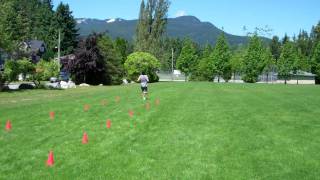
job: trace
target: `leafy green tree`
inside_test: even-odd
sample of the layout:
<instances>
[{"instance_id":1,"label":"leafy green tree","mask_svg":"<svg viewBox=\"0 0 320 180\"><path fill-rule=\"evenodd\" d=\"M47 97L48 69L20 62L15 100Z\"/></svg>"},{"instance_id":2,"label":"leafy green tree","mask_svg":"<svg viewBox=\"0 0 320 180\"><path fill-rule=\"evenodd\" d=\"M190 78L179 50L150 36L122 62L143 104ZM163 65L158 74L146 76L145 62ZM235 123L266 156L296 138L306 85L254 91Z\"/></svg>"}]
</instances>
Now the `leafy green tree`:
<instances>
[{"instance_id":1,"label":"leafy green tree","mask_svg":"<svg viewBox=\"0 0 320 180\"><path fill-rule=\"evenodd\" d=\"M0 15L0 47L8 52L11 52L13 48L14 43L12 39L11 38L12 34L7 30L9 22L8 19L9 18L8 15L10 11L13 11L11 3L7 2L0 3L0 10L1 8Z\"/></svg>"},{"instance_id":2,"label":"leafy green tree","mask_svg":"<svg viewBox=\"0 0 320 180\"><path fill-rule=\"evenodd\" d=\"M35 17L36 19L34 23L33 35L35 39L43 40L46 44L46 51L44 55L43 54L43 59L48 60L49 60L53 58L55 54L54 50L57 45L58 33L58 28L60 27L56 27L57 24L55 15L53 10L53 6L51 0L40 0L38 4L37 10L35 12Z\"/></svg>"},{"instance_id":3,"label":"leafy green tree","mask_svg":"<svg viewBox=\"0 0 320 180\"><path fill-rule=\"evenodd\" d=\"M272 40L270 44L270 49L274 59L275 59L276 63L280 57L281 51L281 43L279 41L279 37L277 36L273 36Z\"/></svg>"},{"instance_id":4,"label":"leafy green tree","mask_svg":"<svg viewBox=\"0 0 320 180\"><path fill-rule=\"evenodd\" d=\"M275 67L276 61L273 55L272 54L271 50L268 48L264 50L263 59L264 63L263 67L263 71L267 76L267 83L269 80L269 73L274 71Z\"/></svg>"},{"instance_id":5,"label":"leafy green tree","mask_svg":"<svg viewBox=\"0 0 320 180\"><path fill-rule=\"evenodd\" d=\"M127 72L128 78L133 81L137 80L141 72L145 72L149 77L149 81L151 82L155 82L159 80L159 79L156 73L156 70L158 70L160 66L159 60L151 54L143 52L136 52L129 55L124 65L125 69Z\"/></svg>"},{"instance_id":6,"label":"leafy green tree","mask_svg":"<svg viewBox=\"0 0 320 180\"><path fill-rule=\"evenodd\" d=\"M207 81L211 81L213 80L213 76L215 71L215 67L213 62L210 56L213 50L213 49L210 44L207 44L204 49L198 64L196 69L194 73L192 74L191 79L192 80Z\"/></svg>"},{"instance_id":7,"label":"leafy green tree","mask_svg":"<svg viewBox=\"0 0 320 180\"><path fill-rule=\"evenodd\" d=\"M277 65L278 69L278 75L283 78L284 78L285 82L286 85L287 83L287 79L288 81L290 77L292 72L294 69L294 65L297 60L297 56L294 45L292 42L289 41L284 44L280 58Z\"/></svg>"},{"instance_id":8,"label":"leafy green tree","mask_svg":"<svg viewBox=\"0 0 320 180\"><path fill-rule=\"evenodd\" d=\"M235 81L236 75L241 73L242 69L242 65L245 53L245 50L241 47L237 49L233 54L230 61L231 69L231 70L233 74L234 81Z\"/></svg>"},{"instance_id":9,"label":"leafy green tree","mask_svg":"<svg viewBox=\"0 0 320 180\"><path fill-rule=\"evenodd\" d=\"M311 32L310 37L313 43L314 47L318 44L316 43L320 41L320 20L317 25L312 27L312 28Z\"/></svg>"},{"instance_id":10,"label":"leafy green tree","mask_svg":"<svg viewBox=\"0 0 320 180\"><path fill-rule=\"evenodd\" d=\"M118 37L115 40L114 45L117 52L120 53L121 57L121 64L123 65L125 62L127 58L127 56L133 52L133 48L131 44L126 40L122 38Z\"/></svg>"},{"instance_id":11,"label":"leafy green tree","mask_svg":"<svg viewBox=\"0 0 320 180\"><path fill-rule=\"evenodd\" d=\"M68 4L66 4L60 3L57 8L55 15L56 23L55 27L56 27L61 30L61 51L62 55L66 55L74 52L75 48L76 48L78 43L77 40L78 34L78 30L76 27L76 22L72 14L72 10L71 12Z\"/></svg>"},{"instance_id":12,"label":"leafy green tree","mask_svg":"<svg viewBox=\"0 0 320 180\"><path fill-rule=\"evenodd\" d=\"M103 56L99 49L98 42L99 37L97 34L93 34L86 38L80 41L78 47L75 51L75 59L68 62L66 69L71 73L75 80L77 84L81 83L85 83L94 85L103 84L111 84L106 79L106 64Z\"/></svg>"},{"instance_id":13,"label":"leafy green tree","mask_svg":"<svg viewBox=\"0 0 320 180\"><path fill-rule=\"evenodd\" d=\"M320 41L315 47L313 51L312 58L312 71L315 75L316 73L316 83L319 84L320 82Z\"/></svg>"},{"instance_id":14,"label":"leafy green tree","mask_svg":"<svg viewBox=\"0 0 320 180\"><path fill-rule=\"evenodd\" d=\"M20 70L19 65L17 62L18 61L11 60L7 60L4 65L4 71L3 73L4 77L7 81L7 83L11 83L10 82L18 80L18 75L20 74Z\"/></svg>"},{"instance_id":15,"label":"leafy green tree","mask_svg":"<svg viewBox=\"0 0 320 180\"><path fill-rule=\"evenodd\" d=\"M164 33L166 29L167 21L167 13L169 8L169 4L170 4L168 0L147 0L146 5L143 0L141 4L140 9L139 19L136 31L135 48L136 51L148 52L158 57L163 54L163 49L161 46Z\"/></svg>"},{"instance_id":16,"label":"leafy green tree","mask_svg":"<svg viewBox=\"0 0 320 180\"><path fill-rule=\"evenodd\" d=\"M198 58L196 49L193 43L190 39L186 39L183 44L184 44L179 57L177 60L176 64L178 69L185 73L186 79L187 81L187 77L194 71L196 67L196 63Z\"/></svg>"},{"instance_id":17,"label":"leafy green tree","mask_svg":"<svg viewBox=\"0 0 320 180\"><path fill-rule=\"evenodd\" d=\"M211 56L213 62L215 67L215 75L218 76L218 82L220 82L220 77L223 77L226 82L227 82L230 80L231 76L231 66L230 61L231 57L231 53L225 37L223 33L218 39L215 47Z\"/></svg>"},{"instance_id":18,"label":"leafy green tree","mask_svg":"<svg viewBox=\"0 0 320 180\"><path fill-rule=\"evenodd\" d=\"M110 37L106 36L100 36L98 40L98 46L101 53L101 54L104 58L106 69L106 80L111 84L121 84L122 80L124 76L124 68L122 62L122 54L116 49L115 45ZM126 56L126 54L123 55Z\"/></svg>"},{"instance_id":19,"label":"leafy green tree","mask_svg":"<svg viewBox=\"0 0 320 180\"><path fill-rule=\"evenodd\" d=\"M255 34L255 35L250 38L249 46L245 55L243 63L243 68L242 70L243 74L242 79L246 82L250 83L254 83L257 82L258 78L264 68L264 51L265 51L260 38Z\"/></svg>"},{"instance_id":20,"label":"leafy green tree","mask_svg":"<svg viewBox=\"0 0 320 180\"><path fill-rule=\"evenodd\" d=\"M312 46L310 42L310 39L308 33L306 31L302 30L299 34L297 39L295 43L296 43L297 48L301 50L299 50L301 54L302 55L308 58L311 54Z\"/></svg>"},{"instance_id":21,"label":"leafy green tree","mask_svg":"<svg viewBox=\"0 0 320 180\"><path fill-rule=\"evenodd\" d=\"M295 54L296 52L296 57L293 67L293 72L296 76L297 82L298 85L299 83L298 73L301 71L310 71L310 65L308 61L308 57L304 54L302 49L298 47L296 47L295 52L296 50Z\"/></svg>"},{"instance_id":22,"label":"leafy green tree","mask_svg":"<svg viewBox=\"0 0 320 180\"><path fill-rule=\"evenodd\" d=\"M22 74L23 78L24 79L25 79L27 75L31 75L33 74L35 70L35 66L29 59L25 58L22 59L17 61L17 62L19 69L19 74Z\"/></svg>"},{"instance_id":23,"label":"leafy green tree","mask_svg":"<svg viewBox=\"0 0 320 180\"><path fill-rule=\"evenodd\" d=\"M42 60L38 62L36 66L37 79L40 81L46 81L50 79L52 77L58 77L60 72L60 67L57 61L52 60L48 61Z\"/></svg>"},{"instance_id":24,"label":"leafy green tree","mask_svg":"<svg viewBox=\"0 0 320 180\"><path fill-rule=\"evenodd\" d=\"M290 41L290 38L286 33L282 40L282 46L286 43Z\"/></svg>"}]
</instances>

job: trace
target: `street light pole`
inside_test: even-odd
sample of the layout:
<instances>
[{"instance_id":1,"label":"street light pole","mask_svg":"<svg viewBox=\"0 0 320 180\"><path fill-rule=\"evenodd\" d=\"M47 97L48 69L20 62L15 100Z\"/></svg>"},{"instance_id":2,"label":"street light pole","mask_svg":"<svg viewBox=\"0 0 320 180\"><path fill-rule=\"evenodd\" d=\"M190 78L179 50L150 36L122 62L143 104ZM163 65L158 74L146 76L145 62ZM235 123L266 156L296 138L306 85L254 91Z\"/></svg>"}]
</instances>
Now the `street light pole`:
<instances>
[{"instance_id":1,"label":"street light pole","mask_svg":"<svg viewBox=\"0 0 320 180\"><path fill-rule=\"evenodd\" d=\"M174 50L172 47L172 58L171 67L172 73L171 71L172 75L172 80L174 79L173 76L174 76L173 72L174 74L174 68L173 64L174 56Z\"/></svg>"},{"instance_id":2,"label":"street light pole","mask_svg":"<svg viewBox=\"0 0 320 180\"><path fill-rule=\"evenodd\" d=\"M58 63L60 67L61 50L61 31L59 28L58 41Z\"/></svg>"}]
</instances>

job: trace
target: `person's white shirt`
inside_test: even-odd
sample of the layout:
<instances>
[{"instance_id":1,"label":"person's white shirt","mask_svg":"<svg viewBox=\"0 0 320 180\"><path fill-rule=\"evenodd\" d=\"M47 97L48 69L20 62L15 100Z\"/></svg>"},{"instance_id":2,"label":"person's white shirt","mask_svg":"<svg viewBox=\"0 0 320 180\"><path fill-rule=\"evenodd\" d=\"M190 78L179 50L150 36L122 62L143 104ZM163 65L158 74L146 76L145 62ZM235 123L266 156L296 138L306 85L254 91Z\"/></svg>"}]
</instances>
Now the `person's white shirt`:
<instances>
[{"instance_id":1,"label":"person's white shirt","mask_svg":"<svg viewBox=\"0 0 320 180\"><path fill-rule=\"evenodd\" d=\"M142 82L141 83L141 87L147 87L148 85L149 80L147 75L140 75L138 79L138 81Z\"/></svg>"}]
</instances>

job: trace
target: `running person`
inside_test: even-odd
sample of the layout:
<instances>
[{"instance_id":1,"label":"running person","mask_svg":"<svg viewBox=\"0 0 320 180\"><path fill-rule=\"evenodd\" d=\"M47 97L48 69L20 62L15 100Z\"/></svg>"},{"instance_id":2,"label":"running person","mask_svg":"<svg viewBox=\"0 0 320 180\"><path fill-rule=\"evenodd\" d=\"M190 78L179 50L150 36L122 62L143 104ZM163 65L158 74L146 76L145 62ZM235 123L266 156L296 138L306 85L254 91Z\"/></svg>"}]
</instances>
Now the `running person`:
<instances>
[{"instance_id":1,"label":"running person","mask_svg":"<svg viewBox=\"0 0 320 180\"><path fill-rule=\"evenodd\" d=\"M147 99L148 91L148 85L149 79L147 75L146 76L145 72L142 72L137 81L139 82L140 80L141 84L141 88L142 92L143 100L146 100Z\"/></svg>"}]
</instances>

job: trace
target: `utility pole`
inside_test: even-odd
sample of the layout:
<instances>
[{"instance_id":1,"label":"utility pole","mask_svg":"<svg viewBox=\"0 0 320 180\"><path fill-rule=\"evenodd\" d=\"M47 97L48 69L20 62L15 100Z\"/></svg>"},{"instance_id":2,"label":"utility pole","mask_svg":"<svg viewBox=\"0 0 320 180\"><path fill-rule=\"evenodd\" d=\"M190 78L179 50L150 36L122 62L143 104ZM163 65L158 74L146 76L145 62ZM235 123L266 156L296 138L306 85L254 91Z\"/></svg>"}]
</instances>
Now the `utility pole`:
<instances>
[{"instance_id":1,"label":"utility pole","mask_svg":"<svg viewBox=\"0 0 320 180\"><path fill-rule=\"evenodd\" d=\"M174 50L172 47L172 58L171 67L172 73L171 71L172 75L172 81L174 78L174 73L173 75L174 71L174 65L173 67L174 56Z\"/></svg>"},{"instance_id":2,"label":"utility pole","mask_svg":"<svg viewBox=\"0 0 320 180\"><path fill-rule=\"evenodd\" d=\"M61 50L61 31L59 28L58 42L58 63L60 67Z\"/></svg>"}]
</instances>

